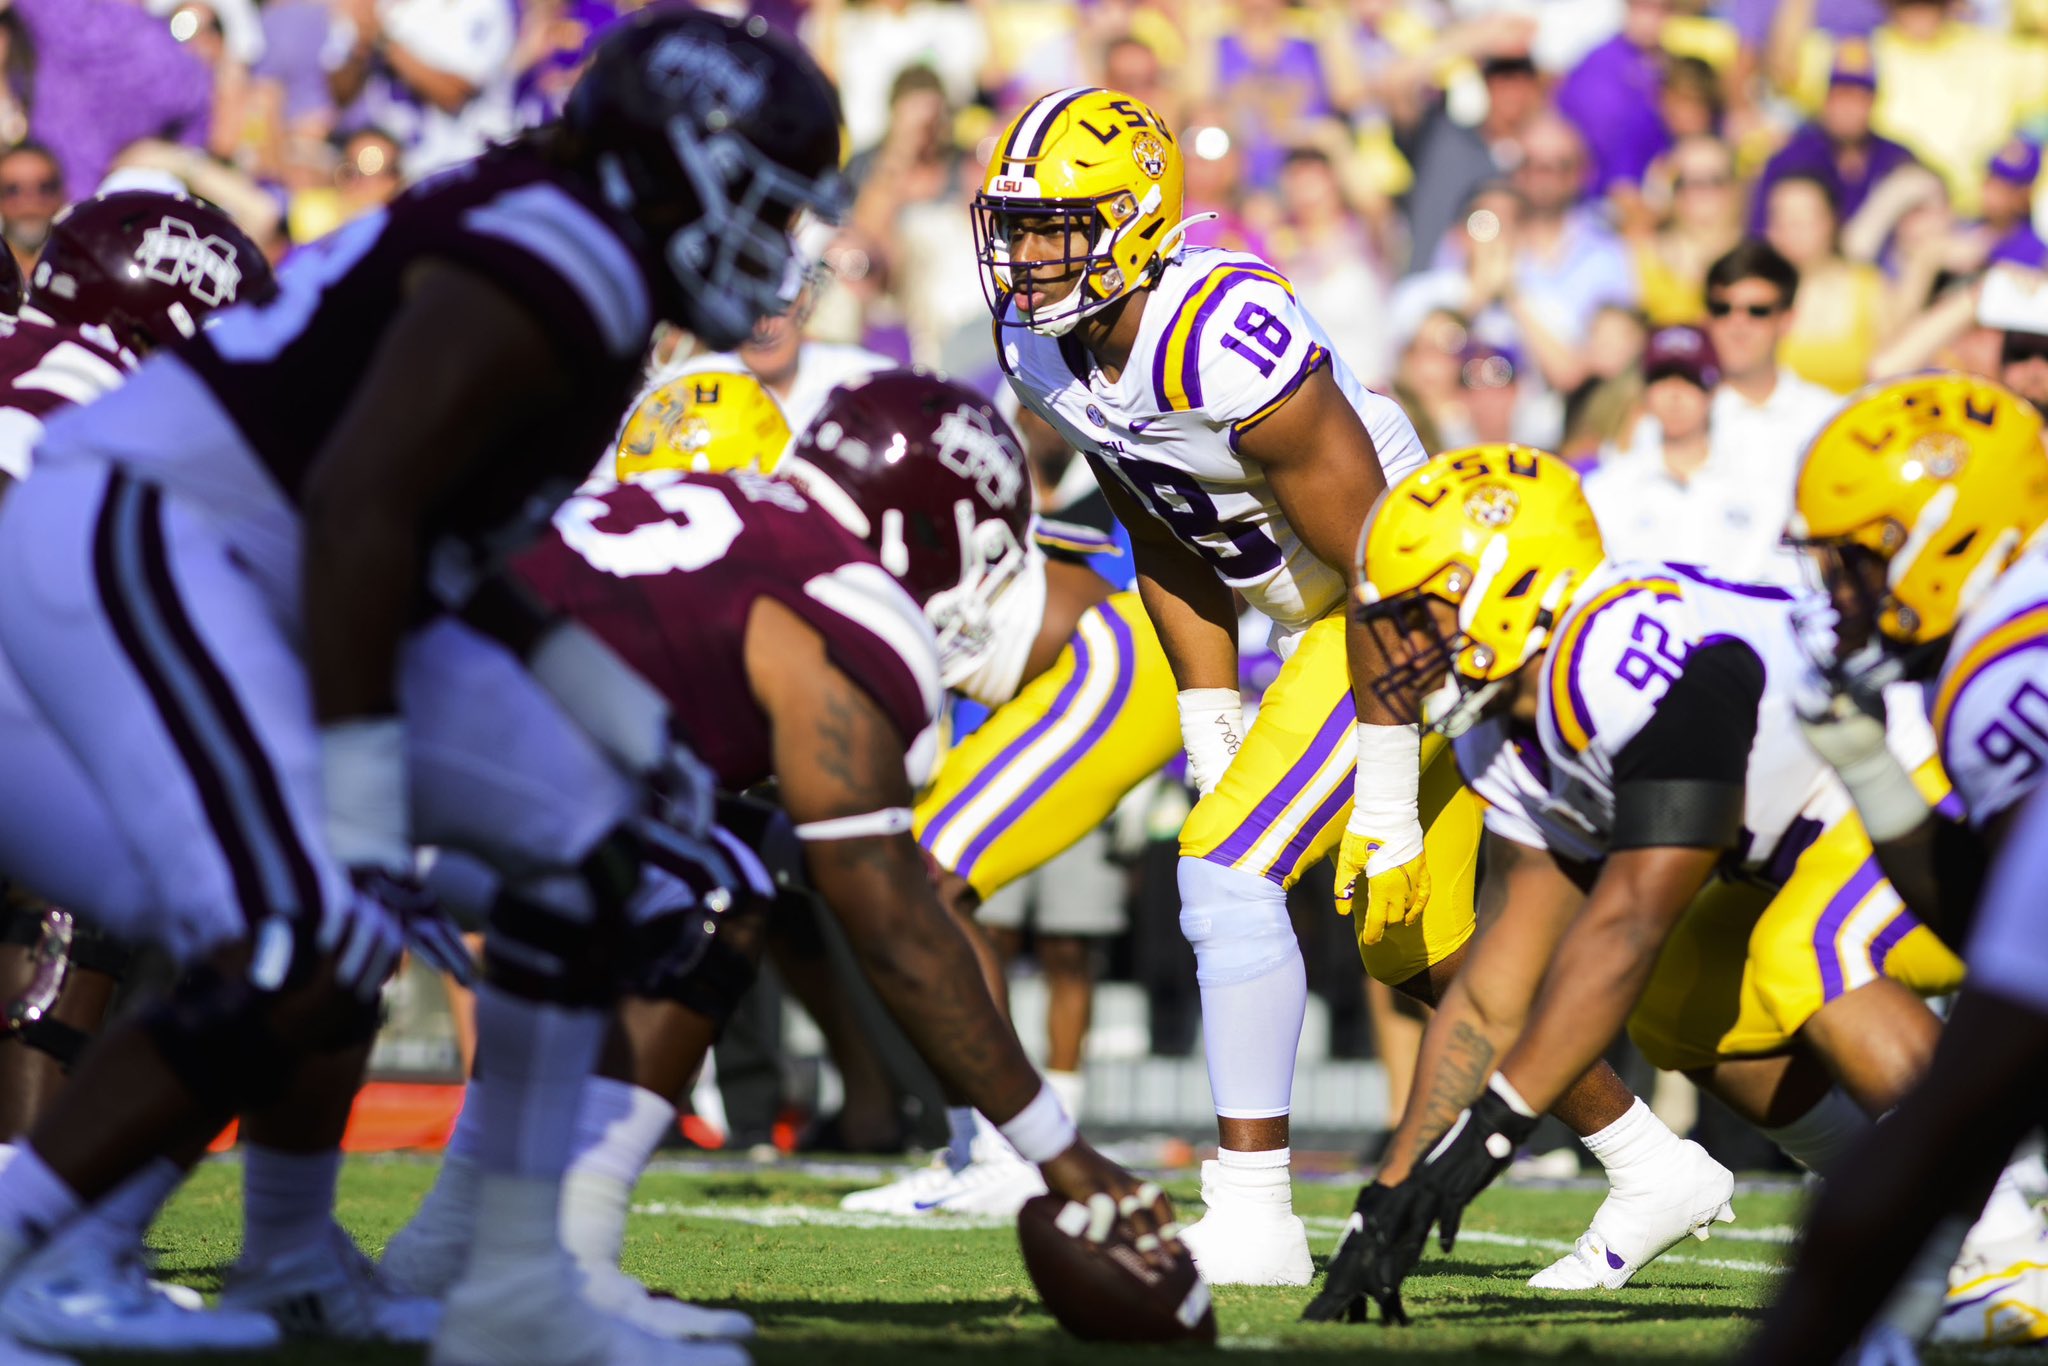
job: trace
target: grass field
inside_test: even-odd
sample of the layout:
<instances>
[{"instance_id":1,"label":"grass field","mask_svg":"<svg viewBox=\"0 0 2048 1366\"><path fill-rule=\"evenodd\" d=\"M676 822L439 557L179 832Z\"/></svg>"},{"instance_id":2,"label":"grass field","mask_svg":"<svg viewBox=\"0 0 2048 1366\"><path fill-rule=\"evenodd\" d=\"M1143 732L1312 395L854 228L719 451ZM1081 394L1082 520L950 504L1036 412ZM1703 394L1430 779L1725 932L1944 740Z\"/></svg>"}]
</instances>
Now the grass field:
<instances>
[{"instance_id":1,"label":"grass field","mask_svg":"<svg viewBox=\"0 0 2048 1366\"><path fill-rule=\"evenodd\" d=\"M641 1187L628 1241L627 1269L688 1298L743 1307L761 1323L755 1358L765 1365L829 1362L860 1366L936 1366L942 1362L1060 1362L1062 1366L1159 1359L1158 1351L1089 1347L1066 1337L1037 1304L1006 1221L966 1219L915 1222L841 1215L837 1196L865 1183L869 1170L821 1176L742 1164L697 1163L651 1174ZM1575 1239L1601 1196L1590 1184L1566 1189L1507 1188L1488 1193L1470 1212L1454 1255L1431 1254L1410 1286L1411 1327L1300 1324L1304 1291L1226 1288L1215 1295L1224 1346L1237 1358L1295 1361L1370 1353L1374 1361L1501 1364L1521 1361L1695 1362L1725 1359L1751 1327L1783 1256L1800 1199L1783 1182L1737 1195L1738 1223L1670 1254L1618 1294L1560 1295L1529 1291L1525 1279ZM239 1245L238 1168L226 1161L203 1167L154 1231L160 1275L211 1293ZM433 1165L419 1161L356 1159L343 1174L342 1209L353 1232L374 1253L409 1214L432 1177ZM1356 1189L1351 1184L1301 1184L1296 1194L1321 1262ZM411 1363L416 1352L303 1347L262 1359L296 1363ZM1174 1197L1197 1210L1192 1182L1175 1182ZM164 1357L97 1359L164 1363Z\"/></svg>"}]
</instances>

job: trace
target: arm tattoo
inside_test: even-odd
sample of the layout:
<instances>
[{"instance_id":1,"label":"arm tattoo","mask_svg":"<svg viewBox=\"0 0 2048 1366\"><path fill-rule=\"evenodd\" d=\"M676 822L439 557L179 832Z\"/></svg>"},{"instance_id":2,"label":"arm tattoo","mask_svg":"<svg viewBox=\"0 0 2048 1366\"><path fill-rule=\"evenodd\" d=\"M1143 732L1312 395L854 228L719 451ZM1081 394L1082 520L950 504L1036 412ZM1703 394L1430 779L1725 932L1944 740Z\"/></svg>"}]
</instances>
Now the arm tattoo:
<instances>
[{"instance_id":1,"label":"arm tattoo","mask_svg":"<svg viewBox=\"0 0 2048 1366\"><path fill-rule=\"evenodd\" d=\"M1454 1027L1440 1063L1429 1081L1416 1147L1417 1157L1427 1152L1456 1121L1459 1113L1480 1096L1493 1069L1497 1051L1479 1030L1461 1020Z\"/></svg>"}]
</instances>

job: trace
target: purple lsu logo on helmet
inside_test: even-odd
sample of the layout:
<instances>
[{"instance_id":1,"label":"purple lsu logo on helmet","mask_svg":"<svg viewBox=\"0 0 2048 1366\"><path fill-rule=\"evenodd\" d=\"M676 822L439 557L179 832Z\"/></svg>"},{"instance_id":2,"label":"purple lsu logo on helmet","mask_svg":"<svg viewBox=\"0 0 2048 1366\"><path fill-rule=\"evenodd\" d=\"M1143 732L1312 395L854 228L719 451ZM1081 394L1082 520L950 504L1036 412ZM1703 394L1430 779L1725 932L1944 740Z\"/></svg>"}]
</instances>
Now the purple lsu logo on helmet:
<instances>
[{"instance_id":1,"label":"purple lsu logo on helmet","mask_svg":"<svg viewBox=\"0 0 2048 1366\"><path fill-rule=\"evenodd\" d=\"M235 246L217 235L201 236L190 222L166 214L158 225L147 229L133 257L146 277L168 286L183 288L209 309L235 302L243 276Z\"/></svg>"}]
</instances>

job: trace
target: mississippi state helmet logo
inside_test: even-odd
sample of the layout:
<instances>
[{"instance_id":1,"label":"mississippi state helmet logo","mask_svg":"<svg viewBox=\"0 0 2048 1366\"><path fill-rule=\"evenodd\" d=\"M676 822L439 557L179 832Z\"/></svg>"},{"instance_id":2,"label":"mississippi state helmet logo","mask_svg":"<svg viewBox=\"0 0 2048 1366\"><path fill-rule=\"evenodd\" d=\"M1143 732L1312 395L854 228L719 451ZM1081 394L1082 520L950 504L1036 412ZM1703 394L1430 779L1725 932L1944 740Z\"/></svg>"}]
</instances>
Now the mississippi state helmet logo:
<instances>
[{"instance_id":1,"label":"mississippi state helmet logo","mask_svg":"<svg viewBox=\"0 0 2048 1366\"><path fill-rule=\"evenodd\" d=\"M937 425L933 438L939 461L952 471L976 484L988 502L998 507L1007 506L1018 497L1024 473L1008 445L979 410L962 405L946 415Z\"/></svg>"},{"instance_id":2,"label":"mississippi state helmet logo","mask_svg":"<svg viewBox=\"0 0 2048 1366\"><path fill-rule=\"evenodd\" d=\"M1133 157L1137 165L1151 180L1158 181L1166 171L1166 149L1160 138L1151 132L1142 132L1135 137L1133 143Z\"/></svg>"},{"instance_id":3,"label":"mississippi state helmet logo","mask_svg":"<svg viewBox=\"0 0 2048 1366\"><path fill-rule=\"evenodd\" d=\"M167 285L185 288L195 300L212 309L235 301L242 277L235 247L217 235L200 236L188 221L166 215L157 226L146 230L134 258L144 276Z\"/></svg>"}]
</instances>

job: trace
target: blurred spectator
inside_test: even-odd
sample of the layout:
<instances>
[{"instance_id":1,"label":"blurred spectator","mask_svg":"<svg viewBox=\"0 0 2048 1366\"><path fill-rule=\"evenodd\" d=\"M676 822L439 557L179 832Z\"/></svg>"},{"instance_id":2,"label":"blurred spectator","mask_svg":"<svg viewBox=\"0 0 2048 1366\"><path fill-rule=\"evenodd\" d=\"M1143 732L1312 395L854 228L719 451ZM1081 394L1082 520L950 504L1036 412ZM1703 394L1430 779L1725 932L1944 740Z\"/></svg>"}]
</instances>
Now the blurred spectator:
<instances>
[{"instance_id":1,"label":"blurred spectator","mask_svg":"<svg viewBox=\"0 0 2048 1366\"><path fill-rule=\"evenodd\" d=\"M1617 445L1638 414L1643 388L1641 365L1650 329L1641 311L1611 304L1598 311L1590 325L1585 351L1586 378L1565 398L1563 428L1558 453L1577 464L1588 464L1602 449Z\"/></svg>"},{"instance_id":2,"label":"blurred spectator","mask_svg":"<svg viewBox=\"0 0 2048 1366\"><path fill-rule=\"evenodd\" d=\"M1189 217L1208 213L1215 217L1190 225L1184 238L1188 245L1220 247L1273 259L1273 255L1263 235L1241 212L1244 200L1244 156L1241 146L1228 129L1216 123L1199 122L1186 129L1182 137L1185 171L1185 212Z\"/></svg>"},{"instance_id":3,"label":"blurred spectator","mask_svg":"<svg viewBox=\"0 0 2048 1366\"><path fill-rule=\"evenodd\" d=\"M2010 330L2005 333L2000 356L2000 378L2005 385L2040 408L2048 409L2048 325L2041 331Z\"/></svg>"},{"instance_id":4,"label":"blurred spectator","mask_svg":"<svg viewBox=\"0 0 2048 1366\"><path fill-rule=\"evenodd\" d=\"M213 74L213 112L205 147L212 156L253 169L258 163L273 167L281 161L280 91L273 85L256 86L251 79L251 67L263 54L265 41L262 25L251 0L147 0L146 9L165 18L172 36L204 63Z\"/></svg>"},{"instance_id":5,"label":"blurred spectator","mask_svg":"<svg viewBox=\"0 0 2048 1366\"><path fill-rule=\"evenodd\" d=\"M612 0L538 0L523 7L512 64L517 76L519 118L523 125L537 124L559 114L599 35L619 17L619 6Z\"/></svg>"},{"instance_id":6,"label":"blurred spectator","mask_svg":"<svg viewBox=\"0 0 2048 1366\"><path fill-rule=\"evenodd\" d=\"M1984 259L1987 263L2006 262L2038 270L2048 265L2048 247L2035 230L2032 219L2034 193L2043 158L2038 144L2015 137L1990 161L1982 191L1978 234L1989 243Z\"/></svg>"},{"instance_id":7,"label":"blurred spectator","mask_svg":"<svg viewBox=\"0 0 2048 1366\"><path fill-rule=\"evenodd\" d=\"M363 214L389 202L403 186L400 174L401 150L395 138L377 128L363 128L340 138L329 185L301 189L292 198L290 209L290 236L296 241L310 241Z\"/></svg>"},{"instance_id":8,"label":"blurred spectator","mask_svg":"<svg viewBox=\"0 0 2048 1366\"><path fill-rule=\"evenodd\" d=\"M921 64L937 73L950 103L957 108L970 103L979 87L1000 85L999 73L983 71L992 53L985 14L989 0L950 4L942 0L813 0L802 31L809 46L838 85L850 146L859 151L876 144L888 130L892 89L904 69Z\"/></svg>"},{"instance_id":9,"label":"blurred spectator","mask_svg":"<svg viewBox=\"0 0 2048 1366\"><path fill-rule=\"evenodd\" d=\"M2011 265L2001 265L1988 272L1976 291L1976 321L1981 329L1994 330L2000 335L1997 378L2038 406L2048 408L2048 276Z\"/></svg>"},{"instance_id":10,"label":"blurred spectator","mask_svg":"<svg viewBox=\"0 0 2048 1366\"><path fill-rule=\"evenodd\" d=\"M1707 61L1691 55L1673 55L1666 58L1659 92L1658 111L1669 141L1675 143L1689 137L1720 137L1727 110L1727 99L1720 76Z\"/></svg>"},{"instance_id":11,"label":"blurred spectator","mask_svg":"<svg viewBox=\"0 0 2048 1366\"><path fill-rule=\"evenodd\" d=\"M1874 266L1845 259L1840 250L1836 210L1826 184L1806 176L1787 176L1771 187L1766 210L1766 240L1797 270L1800 303L1780 346L1783 363L1803 377L1839 393L1849 392L1864 382L1871 360L1885 334L1884 281Z\"/></svg>"},{"instance_id":12,"label":"blurred spectator","mask_svg":"<svg viewBox=\"0 0 2048 1366\"><path fill-rule=\"evenodd\" d=\"M1431 25L1429 16L1398 0L1351 0L1345 20L1335 27L1335 41L1325 47L1325 60L1336 104L1358 125L1383 119L1404 129L1417 124L1424 111L1422 101L1437 65L1445 55L1443 41Z\"/></svg>"},{"instance_id":13,"label":"blurred spectator","mask_svg":"<svg viewBox=\"0 0 2048 1366\"><path fill-rule=\"evenodd\" d=\"M52 220L67 202L63 173L51 151L37 142L21 142L0 155L0 231L24 281L29 280L36 259L48 237Z\"/></svg>"},{"instance_id":14,"label":"blurred spectator","mask_svg":"<svg viewBox=\"0 0 2048 1366\"><path fill-rule=\"evenodd\" d=\"M1617 187L1639 186L1651 161L1669 146L1670 137L1660 113L1664 64L1662 33L1672 11L1672 0L1625 0L1621 30L1587 54L1558 87L1555 106L1579 130L1591 160L1591 188L1602 195Z\"/></svg>"},{"instance_id":15,"label":"blurred spectator","mask_svg":"<svg viewBox=\"0 0 2048 1366\"><path fill-rule=\"evenodd\" d=\"M1193 89L1205 103L1212 100L1220 109L1222 122L1244 153L1244 181L1255 189L1271 189L1276 183L1287 146L1310 138L1313 123L1334 113L1317 43L1292 29L1286 0L1234 0L1223 9L1231 21L1196 59Z\"/></svg>"},{"instance_id":16,"label":"blurred spectator","mask_svg":"<svg viewBox=\"0 0 2048 1366\"><path fill-rule=\"evenodd\" d=\"M1914 163L1913 154L1903 146L1872 132L1871 122L1876 86L1875 66L1867 43L1852 41L1837 45L1826 91L1815 119L1802 123L1764 168L1751 201L1750 235L1762 235L1769 189L1784 177L1798 175L1818 180L1830 189L1840 214L1851 218L1861 209L1872 188L1898 168Z\"/></svg>"},{"instance_id":17,"label":"blurred spectator","mask_svg":"<svg viewBox=\"0 0 2048 1366\"><path fill-rule=\"evenodd\" d=\"M1418 134L1413 157L1415 185L1405 205L1413 251L1412 270L1434 267L1439 244L1464 214L1472 197L1482 186L1501 177L1522 159L1521 139L1524 131L1543 109L1543 93L1537 70L1525 50L1491 55L1481 62L1483 117L1469 124L1453 117L1449 103L1430 116Z\"/></svg>"},{"instance_id":18,"label":"blurred spectator","mask_svg":"<svg viewBox=\"0 0 2048 1366\"><path fill-rule=\"evenodd\" d=\"M1785 472L1777 487L1757 481L1751 464L1717 430L1720 408L1713 396L1723 379L1713 344L1701 329L1678 325L1651 335L1643 363L1647 415L1640 448L1604 461L1586 477L1584 488L1613 559L1650 559L1700 564L1737 581L1797 582L1798 564L1781 543L1796 463Z\"/></svg>"},{"instance_id":19,"label":"blurred spectator","mask_svg":"<svg viewBox=\"0 0 2048 1366\"><path fill-rule=\"evenodd\" d=\"M335 110L323 55L329 42L332 12L329 0L270 0L262 9L264 51L251 72L256 85L271 91L279 127L277 134L278 164L262 168L293 188L321 183L330 173Z\"/></svg>"},{"instance_id":20,"label":"blurred spectator","mask_svg":"<svg viewBox=\"0 0 2048 1366\"><path fill-rule=\"evenodd\" d=\"M5 70L12 100L27 107L32 135L54 152L66 184L82 189L97 185L121 148L141 138L163 138L205 147L211 128L212 77L205 63L182 47L164 23L128 0L12 0L11 15L20 17L20 26L12 27Z\"/></svg>"},{"instance_id":21,"label":"blurred spectator","mask_svg":"<svg viewBox=\"0 0 2048 1366\"><path fill-rule=\"evenodd\" d=\"M1643 310L1654 326L1699 322L1704 313L1706 269L1742 237L1742 207L1733 151L1724 142L1709 136L1697 135L1683 138L1667 156L1669 214L1660 230L1634 243L1633 252Z\"/></svg>"},{"instance_id":22,"label":"blurred spectator","mask_svg":"<svg viewBox=\"0 0 2048 1366\"><path fill-rule=\"evenodd\" d=\"M512 59L516 40L516 19L510 0L335 0L337 19L328 56L330 88L347 128L375 124L399 138L404 150L403 171L410 180L479 153L490 141L514 131Z\"/></svg>"},{"instance_id":23,"label":"blurred spectator","mask_svg":"<svg viewBox=\"0 0 2048 1366\"><path fill-rule=\"evenodd\" d=\"M1278 186L1285 227L1274 243L1298 297L1328 333L1337 352L1364 383L1377 386L1390 377L1393 369L1392 341L1386 325L1388 281L1371 227L1349 201L1329 155L1318 148L1298 148L1288 153Z\"/></svg>"},{"instance_id":24,"label":"blurred spectator","mask_svg":"<svg viewBox=\"0 0 2048 1366\"><path fill-rule=\"evenodd\" d=\"M1402 350L1391 392L1411 418L1425 451L1433 455L1450 448L1445 439L1445 430L1462 431L1465 425L1460 367L1470 334L1466 320L1455 312L1438 310L1426 314Z\"/></svg>"},{"instance_id":25,"label":"blurred spectator","mask_svg":"<svg viewBox=\"0 0 2048 1366\"><path fill-rule=\"evenodd\" d=\"M1529 440L1520 419L1523 390L1520 357L1506 348L1475 342L1469 344L1459 359L1459 387L1463 398L1462 423L1454 416L1438 431L1446 450L1474 444L1518 443L1548 447L1549 442Z\"/></svg>"},{"instance_id":26,"label":"blurred spectator","mask_svg":"<svg viewBox=\"0 0 2048 1366\"><path fill-rule=\"evenodd\" d=\"M2048 108L2048 53L2036 42L1970 23L1949 0L1888 0L1886 20L1869 36L1877 83L1873 122L1877 130L1901 143L1942 175L1958 210L1974 215L1982 169L2020 123ZM1815 0L1785 0L1772 30L1770 63L1775 77L1808 107L1819 105L1831 63L1831 41L1810 32Z\"/></svg>"},{"instance_id":27,"label":"blurred spectator","mask_svg":"<svg viewBox=\"0 0 2048 1366\"><path fill-rule=\"evenodd\" d=\"M1126 92L1155 111L1172 128L1180 127L1178 94L1162 80L1162 62L1156 49L1141 39L1125 34L1113 38L1104 48L1101 61L1103 85L1111 89Z\"/></svg>"}]
</instances>

